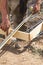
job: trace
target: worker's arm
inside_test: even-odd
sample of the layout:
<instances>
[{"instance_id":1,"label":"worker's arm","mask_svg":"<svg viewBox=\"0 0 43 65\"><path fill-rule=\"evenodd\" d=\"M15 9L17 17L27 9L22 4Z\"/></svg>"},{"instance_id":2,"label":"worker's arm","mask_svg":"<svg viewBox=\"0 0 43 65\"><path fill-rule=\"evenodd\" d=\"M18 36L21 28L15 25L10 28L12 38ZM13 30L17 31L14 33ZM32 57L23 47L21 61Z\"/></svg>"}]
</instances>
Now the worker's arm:
<instances>
[{"instance_id":1,"label":"worker's arm","mask_svg":"<svg viewBox=\"0 0 43 65\"><path fill-rule=\"evenodd\" d=\"M0 9L2 16L2 22L0 27L5 31L9 28L10 24L9 18L8 17L7 6L7 0L1 0L1 5L0 6L1 8Z\"/></svg>"}]
</instances>

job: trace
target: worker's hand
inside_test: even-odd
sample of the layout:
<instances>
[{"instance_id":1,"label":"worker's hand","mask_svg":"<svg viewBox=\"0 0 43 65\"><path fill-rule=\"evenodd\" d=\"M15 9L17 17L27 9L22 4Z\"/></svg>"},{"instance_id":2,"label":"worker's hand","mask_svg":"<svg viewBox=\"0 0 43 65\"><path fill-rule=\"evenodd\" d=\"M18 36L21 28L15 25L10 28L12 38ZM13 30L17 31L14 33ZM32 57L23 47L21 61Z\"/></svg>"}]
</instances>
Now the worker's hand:
<instances>
[{"instance_id":1,"label":"worker's hand","mask_svg":"<svg viewBox=\"0 0 43 65\"><path fill-rule=\"evenodd\" d=\"M41 0L36 0L36 2L34 6L33 7L33 13L36 13L40 11L40 8Z\"/></svg>"},{"instance_id":2,"label":"worker's hand","mask_svg":"<svg viewBox=\"0 0 43 65\"><path fill-rule=\"evenodd\" d=\"M10 22L8 21L4 22L2 22L0 26L1 29L5 31L7 31L8 30L10 26Z\"/></svg>"},{"instance_id":3,"label":"worker's hand","mask_svg":"<svg viewBox=\"0 0 43 65\"><path fill-rule=\"evenodd\" d=\"M36 3L33 7L33 14L39 12L40 10L40 4Z\"/></svg>"}]
</instances>

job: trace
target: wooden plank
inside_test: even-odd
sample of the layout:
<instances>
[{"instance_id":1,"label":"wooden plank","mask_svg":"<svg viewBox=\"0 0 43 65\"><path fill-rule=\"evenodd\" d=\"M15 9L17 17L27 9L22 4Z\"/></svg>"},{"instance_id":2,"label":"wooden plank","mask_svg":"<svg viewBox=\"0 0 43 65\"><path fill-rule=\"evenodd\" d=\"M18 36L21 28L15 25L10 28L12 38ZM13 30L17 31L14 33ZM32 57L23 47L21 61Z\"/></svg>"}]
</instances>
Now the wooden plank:
<instances>
[{"instance_id":1,"label":"wooden plank","mask_svg":"<svg viewBox=\"0 0 43 65\"><path fill-rule=\"evenodd\" d=\"M17 31L14 35L13 37L16 38L24 40L29 41L29 33L24 32L20 31ZM6 35L6 31L5 33L4 31L0 29L1 33L0 31L0 34L5 35ZM12 29L10 28L9 33L14 29Z\"/></svg>"},{"instance_id":2,"label":"wooden plank","mask_svg":"<svg viewBox=\"0 0 43 65\"><path fill-rule=\"evenodd\" d=\"M30 37L29 38L30 34L29 33L21 31L17 31L13 36L14 37L20 39L27 41L29 41ZM10 28L9 31L9 33L14 29Z\"/></svg>"},{"instance_id":3,"label":"wooden plank","mask_svg":"<svg viewBox=\"0 0 43 65\"><path fill-rule=\"evenodd\" d=\"M30 40L34 39L36 36L37 38L37 36L42 30L42 23L41 23L33 29L30 33Z\"/></svg>"},{"instance_id":4,"label":"wooden plank","mask_svg":"<svg viewBox=\"0 0 43 65\"><path fill-rule=\"evenodd\" d=\"M6 31L5 33L1 28L0 30L0 34L5 35L6 35Z\"/></svg>"},{"instance_id":5,"label":"wooden plank","mask_svg":"<svg viewBox=\"0 0 43 65\"><path fill-rule=\"evenodd\" d=\"M30 37L30 34L25 32L19 31L18 32L17 31L13 37L24 40L29 41Z\"/></svg>"},{"instance_id":6,"label":"wooden plank","mask_svg":"<svg viewBox=\"0 0 43 65\"><path fill-rule=\"evenodd\" d=\"M43 30L43 22L42 24L42 32Z\"/></svg>"},{"instance_id":7,"label":"wooden plank","mask_svg":"<svg viewBox=\"0 0 43 65\"><path fill-rule=\"evenodd\" d=\"M18 31L12 36L19 39L21 39L26 41L30 41L36 37L37 37L37 36L40 32L41 31L43 30L43 22L41 23L37 26L31 31L30 32L30 33L19 31ZM0 29L0 34L2 34L6 35L6 31L5 33L4 31ZM11 28L9 29L9 33L14 30Z\"/></svg>"}]
</instances>

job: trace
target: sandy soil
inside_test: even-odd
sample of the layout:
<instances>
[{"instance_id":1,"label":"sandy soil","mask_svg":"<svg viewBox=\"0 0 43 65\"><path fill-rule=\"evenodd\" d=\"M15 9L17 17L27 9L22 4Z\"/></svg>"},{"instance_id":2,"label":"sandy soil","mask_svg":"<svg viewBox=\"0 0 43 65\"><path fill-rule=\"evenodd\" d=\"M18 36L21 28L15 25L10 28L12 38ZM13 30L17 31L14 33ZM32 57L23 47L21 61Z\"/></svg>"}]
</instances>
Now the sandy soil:
<instances>
[{"instance_id":1,"label":"sandy soil","mask_svg":"<svg viewBox=\"0 0 43 65\"><path fill-rule=\"evenodd\" d=\"M0 65L25 65L23 64L28 65L43 65L43 36L40 36L40 37L36 39L32 42L30 43L32 43L29 47L27 44L27 47L21 49L20 47L20 49L16 49L15 47L15 43L18 43L22 45L22 46L26 44L26 42L24 41L17 41L13 43L9 44L11 45L6 45L0 52Z\"/></svg>"}]
</instances>

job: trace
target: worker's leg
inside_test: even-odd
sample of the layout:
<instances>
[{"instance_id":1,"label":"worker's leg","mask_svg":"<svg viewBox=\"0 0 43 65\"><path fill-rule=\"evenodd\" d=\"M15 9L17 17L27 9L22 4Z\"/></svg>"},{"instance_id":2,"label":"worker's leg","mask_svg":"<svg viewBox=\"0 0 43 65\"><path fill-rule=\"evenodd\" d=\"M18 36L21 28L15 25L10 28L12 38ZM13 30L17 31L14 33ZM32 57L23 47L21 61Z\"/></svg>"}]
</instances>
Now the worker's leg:
<instances>
[{"instance_id":1,"label":"worker's leg","mask_svg":"<svg viewBox=\"0 0 43 65\"><path fill-rule=\"evenodd\" d=\"M28 0L20 0L19 5L20 3L20 12L23 16L26 12L27 8L27 4Z\"/></svg>"}]
</instances>

